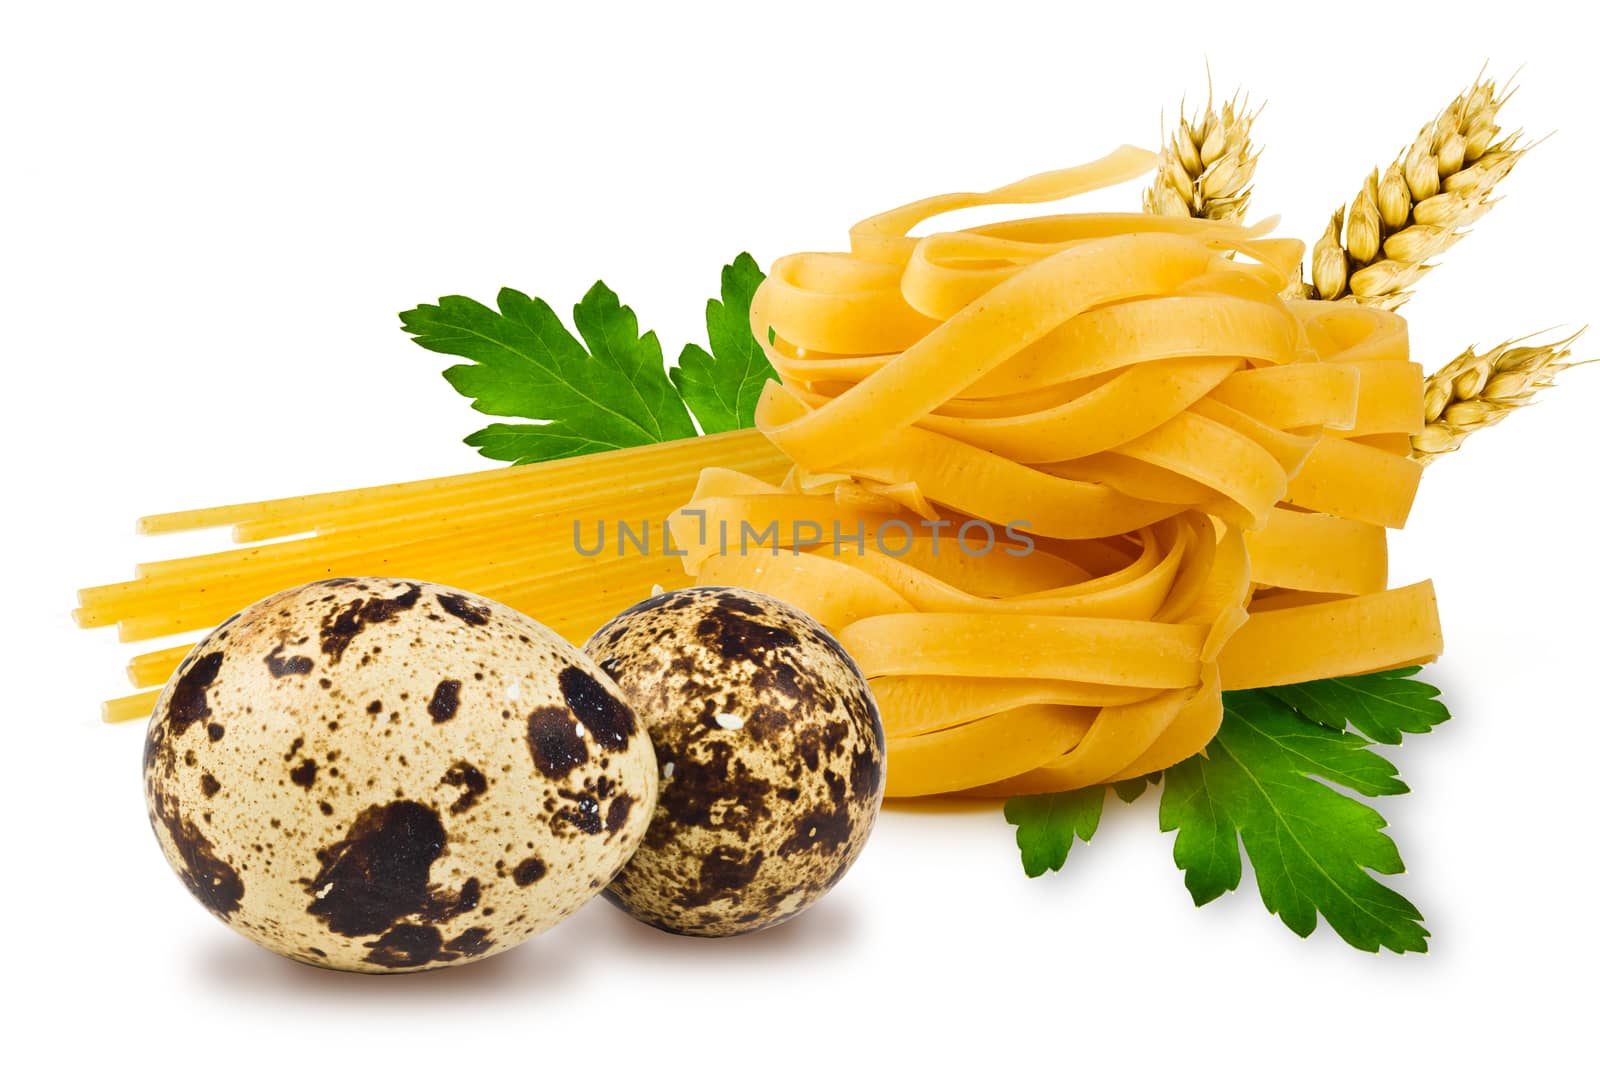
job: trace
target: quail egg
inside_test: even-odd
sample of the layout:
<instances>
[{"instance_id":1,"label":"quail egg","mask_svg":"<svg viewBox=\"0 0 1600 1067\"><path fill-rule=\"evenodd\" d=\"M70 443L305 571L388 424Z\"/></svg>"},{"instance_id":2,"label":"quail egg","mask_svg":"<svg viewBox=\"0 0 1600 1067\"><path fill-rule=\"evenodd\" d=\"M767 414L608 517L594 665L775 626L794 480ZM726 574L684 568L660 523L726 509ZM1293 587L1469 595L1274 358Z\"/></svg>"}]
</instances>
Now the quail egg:
<instances>
[{"instance_id":1,"label":"quail egg","mask_svg":"<svg viewBox=\"0 0 1600 1067\"><path fill-rule=\"evenodd\" d=\"M588 657L542 625L497 602L427 582L380 578L340 578L309 584L265 599L234 616L199 643L170 680L149 723L144 754L144 786L150 819L165 857L194 896L228 926L273 951L306 963L351 971L398 972L460 964L507 949L561 920L599 892L633 854L656 806L657 770L650 739L616 686Z\"/></svg>"},{"instance_id":2,"label":"quail egg","mask_svg":"<svg viewBox=\"0 0 1600 1067\"><path fill-rule=\"evenodd\" d=\"M700 587L657 595L614 618L589 640L585 651L611 677L651 732L659 762L660 798L642 845L605 895L637 919L681 935L720 936L757 930L785 921L816 902L841 879L864 847L884 794L885 738L869 684L845 651L818 623L797 609L762 594L729 588Z\"/></svg>"}]
</instances>

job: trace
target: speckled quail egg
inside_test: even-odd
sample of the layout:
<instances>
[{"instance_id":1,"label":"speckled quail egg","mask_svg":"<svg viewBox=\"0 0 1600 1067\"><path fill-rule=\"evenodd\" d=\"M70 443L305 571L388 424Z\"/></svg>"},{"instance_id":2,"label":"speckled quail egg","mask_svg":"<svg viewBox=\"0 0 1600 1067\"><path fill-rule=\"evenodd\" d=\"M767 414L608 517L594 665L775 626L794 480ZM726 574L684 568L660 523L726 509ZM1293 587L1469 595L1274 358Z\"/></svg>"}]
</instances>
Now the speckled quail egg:
<instances>
[{"instance_id":1,"label":"speckled quail egg","mask_svg":"<svg viewBox=\"0 0 1600 1067\"><path fill-rule=\"evenodd\" d=\"M162 692L143 750L148 813L164 854L190 891L228 926L277 953L307 963L353 971L396 972L459 964L505 950L561 920L599 892L637 848L655 805L658 772L648 735L616 687L584 654L543 626L505 606L441 585L385 578L343 578L313 583L265 599L227 621L198 644Z\"/></svg>"},{"instance_id":2,"label":"speckled quail egg","mask_svg":"<svg viewBox=\"0 0 1600 1067\"><path fill-rule=\"evenodd\" d=\"M841 646L810 616L769 596L733 588L701 587L657 595L614 618L590 639L585 650L614 680L651 732L660 766L660 799L642 845L605 894L631 915L658 928L681 934L720 936L759 930L787 920L813 904L837 884L860 853L873 825L884 793L885 738L868 682Z\"/></svg>"}]
</instances>

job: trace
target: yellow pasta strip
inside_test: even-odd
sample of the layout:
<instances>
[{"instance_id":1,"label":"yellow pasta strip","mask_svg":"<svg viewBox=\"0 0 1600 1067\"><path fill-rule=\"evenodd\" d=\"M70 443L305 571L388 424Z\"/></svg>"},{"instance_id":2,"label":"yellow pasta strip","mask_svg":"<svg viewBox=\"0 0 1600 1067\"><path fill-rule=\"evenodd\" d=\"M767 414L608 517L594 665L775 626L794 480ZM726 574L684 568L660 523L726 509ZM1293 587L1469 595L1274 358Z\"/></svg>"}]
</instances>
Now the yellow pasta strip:
<instances>
[{"instance_id":1,"label":"yellow pasta strip","mask_svg":"<svg viewBox=\"0 0 1600 1067\"><path fill-rule=\"evenodd\" d=\"M139 655L131 658L128 664L129 682L136 687L163 686L192 648L192 643L179 646Z\"/></svg>"},{"instance_id":2,"label":"yellow pasta strip","mask_svg":"<svg viewBox=\"0 0 1600 1067\"><path fill-rule=\"evenodd\" d=\"M781 422L770 411L758 412L758 426L793 460L812 469L826 469L845 459L872 453L891 435L933 411L944 398L957 393L1073 315L1099 304L1165 292L1178 282L1205 270L1212 256L1197 243L1167 234L1128 234L1092 247L1071 247L1012 275L923 337L871 377L824 408ZM771 325L783 336L791 336L781 308L773 308ZM1026 306L1028 315L1007 315L1008 307ZM756 322L757 337L765 337L766 330Z\"/></svg>"},{"instance_id":3,"label":"yellow pasta strip","mask_svg":"<svg viewBox=\"0 0 1600 1067\"><path fill-rule=\"evenodd\" d=\"M1360 384L1358 409L1355 424L1343 430L1344 435L1352 437L1382 434L1415 434L1421 431L1425 422L1423 402L1424 376L1420 365L1411 362L1391 360L1368 360L1359 362L1347 361L1331 365L1356 368Z\"/></svg>"},{"instance_id":4,"label":"yellow pasta strip","mask_svg":"<svg viewBox=\"0 0 1600 1067\"><path fill-rule=\"evenodd\" d=\"M1193 413L1218 423L1254 442L1270 455L1288 477L1294 477L1321 436L1320 431L1304 432L1292 432L1280 429L1220 402L1211 396L1196 401L1192 407Z\"/></svg>"},{"instance_id":5,"label":"yellow pasta strip","mask_svg":"<svg viewBox=\"0 0 1600 1067\"><path fill-rule=\"evenodd\" d=\"M838 638L868 676L929 674L974 677L1055 678L1113 685L1172 687L1196 684L1205 626L1113 619L1044 616L920 613L871 617L854 623L840 630Z\"/></svg>"},{"instance_id":6,"label":"yellow pasta strip","mask_svg":"<svg viewBox=\"0 0 1600 1067\"><path fill-rule=\"evenodd\" d=\"M1297 336L1293 318L1282 309L1234 297L1204 296L1161 296L1094 307L1071 318L973 383L962 395L977 398L1032 393L1054 385L1110 371L1177 360L1228 358L1277 365L1293 358Z\"/></svg>"},{"instance_id":7,"label":"yellow pasta strip","mask_svg":"<svg viewBox=\"0 0 1600 1067\"><path fill-rule=\"evenodd\" d=\"M1227 608L1242 603L1248 591L1250 571L1242 533L1237 527L1227 527L1218 540L1212 561L1192 599L1180 610L1163 611L1159 618L1194 621L1203 621L1216 618Z\"/></svg>"},{"instance_id":8,"label":"yellow pasta strip","mask_svg":"<svg viewBox=\"0 0 1600 1067\"><path fill-rule=\"evenodd\" d=\"M949 519L935 520L939 525L927 535L914 536L894 559L936 580L975 597L988 599L1048 595L1052 590L1092 580L1090 572L1082 566L1052 553L1047 548L997 536L996 547L983 551L988 542L980 533L971 533L962 548L961 522ZM854 545L840 543L811 551L830 551L843 560L864 554Z\"/></svg>"},{"instance_id":9,"label":"yellow pasta strip","mask_svg":"<svg viewBox=\"0 0 1600 1067\"><path fill-rule=\"evenodd\" d=\"M113 723L146 718L152 713L161 689L150 689L105 701L102 706L102 720L108 723Z\"/></svg>"},{"instance_id":10,"label":"yellow pasta strip","mask_svg":"<svg viewBox=\"0 0 1600 1067\"><path fill-rule=\"evenodd\" d=\"M1183 535L1176 543L1161 547L1152 539L1147 553L1129 570L1098 579L1009 598L978 597L970 595L884 553L874 552L844 557L845 563L873 575L906 599L916 610L930 612L989 612L999 614L1069 614L1084 617L1136 619L1151 617L1166 600L1181 565L1189 537Z\"/></svg>"},{"instance_id":11,"label":"yellow pasta strip","mask_svg":"<svg viewBox=\"0 0 1600 1067\"><path fill-rule=\"evenodd\" d=\"M1382 527L1321 514L1274 508L1265 527L1245 534L1252 580L1259 584L1301 590L1351 595L1381 591L1387 584L1387 556L1386 533Z\"/></svg>"},{"instance_id":12,"label":"yellow pasta strip","mask_svg":"<svg viewBox=\"0 0 1600 1067\"><path fill-rule=\"evenodd\" d=\"M729 586L760 590L796 606L835 633L864 618L913 611L912 605L882 582L841 562L817 554L783 554L772 556L735 554L708 558L699 575L699 584Z\"/></svg>"},{"instance_id":13,"label":"yellow pasta strip","mask_svg":"<svg viewBox=\"0 0 1600 1067\"><path fill-rule=\"evenodd\" d=\"M638 529L657 523L686 495L681 479L665 485L616 492L611 500L570 509L549 502L517 503L471 513L448 514L408 524L401 515L382 523L341 530L312 539L245 548L194 559L144 565L145 577L130 582L81 591L79 620L86 625L104 624L125 615L134 601L156 609L211 600L240 607L239 596L252 598L312 579L355 573L402 573L444 565L456 569L465 553L483 553L479 558L493 559L497 548L516 552L531 563L542 559L558 565L578 559L577 532L626 521ZM774 473L770 464L756 468ZM385 550L375 554L372 545L382 546Z\"/></svg>"},{"instance_id":14,"label":"yellow pasta strip","mask_svg":"<svg viewBox=\"0 0 1600 1067\"><path fill-rule=\"evenodd\" d=\"M1169 364L1153 364L1130 367L1081 397L1039 411L996 418L965 418L932 414L920 419L917 425L980 448L1002 453L1019 462L1035 464L1067 460L1114 448L1157 428L1201 400L1238 367L1237 359L1178 359Z\"/></svg>"},{"instance_id":15,"label":"yellow pasta strip","mask_svg":"<svg viewBox=\"0 0 1600 1067\"><path fill-rule=\"evenodd\" d=\"M674 542L684 553L683 566L691 576L699 573L705 560L717 555L776 555L800 541L814 538L817 544L837 527L852 531L878 531L883 528L884 514L863 508L840 505L832 496L769 492L756 495L698 498L672 516L669 522Z\"/></svg>"},{"instance_id":16,"label":"yellow pasta strip","mask_svg":"<svg viewBox=\"0 0 1600 1067\"><path fill-rule=\"evenodd\" d=\"M692 474L698 467L728 461L719 458L725 450L770 458L780 455L757 432L747 430L541 463L377 486L146 516L139 521L140 532L148 534L183 531L263 519L293 516L329 516L344 510L387 504L397 513L414 510L417 504L439 500L445 494L463 493L505 498L541 493L564 498L584 485L598 482L614 485L637 484L637 479L658 465Z\"/></svg>"},{"instance_id":17,"label":"yellow pasta strip","mask_svg":"<svg viewBox=\"0 0 1600 1067\"><path fill-rule=\"evenodd\" d=\"M809 253L783 257L773 263L767 278L753 299L752 314L761 318L781 313L794 324L783 337L798 348L855 356L897 351L915 343L939 324L912 309L899 290L899 267L861 261L842 254Z\"/></svg>"},{"instance_id":18,"label":"yellow pasta strip","mask_svg":"<svg viewBox=\"0 0 1600 1067\"><path fill-rule=\"evenodd\" d=\"M1275 218L1248 225L1139 213L1073 213L1017 219L974 227L965 232L981 236L1048 245L1080 244L1130 233L1160 233L1182 235L1220 253L1239 253L1257 262L1219 258L1207 274L1184 284L1181 290L1216 295L1236 295L1275 303L1304 254L1304 244L1298 240L1261 237L1276 225Z\"/></svg>"},{"instance_id":19,"label":"yellow pasta strip","mask_svg":"<svg viewBox=\"0 0 1600 1067\"><path fill-rule=\"evenodd\" d=\"M1101 484L1129 496L1172 505L1181 510L1193 510L1221 517L1232 524L1248 525L1254 521L1247 510L1213 490L1185 476L1152 464L1114 452L1107 452L1059 463L1041 465L1041 471L1067 479Z\"/></svg>"},{"instance_id":20,"label":"yellow pasta strip","mask_svg":"<svg viewBox=\"0 0 1600 1067\"><path fill-rule=\"evenodd\" d=\"M1397 456L1408 457L1412 456L1412 435L1408 433L1393 433L1389 434L1373 434L1349 439L1355 443L1362 444Z\"/></svg>"},{"instance_id":21,"label":"yellow pasta strip","mask_svg":"<svg viewBox=\"0 0 1600 1067\"><path fill-rule=\"evenodd\" d=\"M683 577L678 560L651 555L607 559L603 569L577 557L563 568L544 563L534 571L533 588L551 589L566 581L576 582L578 598L590 600L593 594L582 589L587 580L597 589L605 580L621 579L629 589L648 591L651 584L673 581ZM119 641L132 642L215 627L236 611L265 594L246 594L241 602L235 594L183 600L146 614L130 615L117 622ZM493 562L442 561L426 568L402 570L391 575L468 589L521 608L508 598L506 590L520 588L524 579L521 568L508 568ZM341 573L309 574L293 584L329 577L349 576ZM542 611L529 613L556 629ZM600 623L611 616L601 615Z\"/></svg>"},{"instance_id":22,"label":"yellow pasta strip","mask_svg":"<svg viewBox=\"0 0 1600 1067\"><path fill-rule=\"evenodd\" d=\"M1198 692L1191 696L1161 735L1142 755L1116 773L1113 780L1128 780L1162 770L1202 752L1219 727L1224 711L1221 696L1222 690L1216 666L1208 665L1208 676Z\"/></svg>"},{"instance_id":23,"label":"yellow pasta strip","mask_svg":"<svg viewBox=\"0 0 1600 1067\"><path fill-rule=\"evenodd\" d=\"M1321 439L1311 451L1300 471L1290 482L1282 499L1299 507L1340 517L1392 528L1403 527L1420 483L1422 468L1414 460L1362 444L1331 437Z\"/></svg>"},{"instance_id":24,"label":"yellow pasta strip","mask_svg":"<svg viewBox=\"0 0 1600 1067\"><path fill-rule=\"evenodd\" d=\"M1404 319L1390 312L1349 302L1301 300L1288 302L1287 307L1301 322L1308 338L1319 357L1326 360L1360 362L1376 360L1407 360L1409 356L1407 328Z\"/></svg>"},{"instance_id":25,"label":"yellow pasta strip","mask_svg":"<svg viewBox=\"0 0 1600 1067\"><path fill-rule=\"evenodd\" d=\"M1266 613L1283 608L1325 604L1345 599L1343 594L1294 589L1276 588L1258 588L1253 591L1249 600L1249 612L1257 614Z\"/></svg>"},{"instance_id":26,"label":"yellow pasta strip","mask_svg":"<svg viewBox=\"0 0 1600 1067\"><path fill-rule=\"evenodd\" d=\"M874 454L855 464L862 476L886 483L915 481L929 498L957 511L999 523L1026 522L1028 532L1055 538L1092 538L1130 531L1171 516L1182 509L1159 501L1141 500L1103 485L1060 478L972 446L913 427L899 432ZM1008 515L1018 500L1028 501L1026 516Z\"/></svg>"},{"instance_id":27,"label":"yellow pasta strip","mask_svg":"<svg viewBox=\"0 0 1600 1067\"><path fill-rule=\"evenodd\" d=\"M634 472L616 472L605 477L541 492L459 501L443 496L430 499L425 514L396 514L391 508L355 509L320 517L313 528L320 533L354 530L373 531L386 524L403 524L408 530L449 528L486 516L535 516L554 512L615 513L619 501L654 494L683 496L686 480L681 453L671 453ZM764 450L751 457L744 439L714 442L716 449L706 448L706 458L721 465L742 465L742 469L769 472L779 468L776 457ZM304 529L299 519L279 523L273 520L245 521L235 527L236 540L247 541L285 536Z\"/></svg>"},{"instance_id":28,"label":"yellow pasta strip","mask_svg":"<svg viewBox=\"0 0 1600 1067\"><path fill-rule=\"evenodd\" d=\"M906 797L959 791L1016 775L1076 743L1095 720L1093 709L1037 704L1006 711L939 732L888 739L887 761L891 769L887 791L889 796Z\"/></svg>"},{"instance_id":29,"label":"yellow pasta strip","mask_svg":"<svg viewBox=\"0 0 1600 1067\"><path fill-rule=\"evenodd\" d=\"M209 609L219 619L262 596L306 581L352 574L385 573L398 576L449 573L462 580L482 569L465 561L492 557L493 548L521 538L538 547L524 551L526 560L541 566L571 566L585 561L575 546L575 522L591 528L612 518L605 510L592 508L573 513L523 518L518 516L496 517L493 524L464 522L459 526L419 525L412 535L426 538L402 543L375 557L366 547L372 540L370 533L330 541L319 554L316 544L283 553L288 559L269 559L234 569L221 576L181 575L134 584L131 593L143 603L142 614ZM137 617L121 599L78 612L79 621L89 625ZM653 499L642 497L636 523L665 514L676 494L666 493ZM354 546L343 553L334 548L341 543ZM136 626L129 630L152 637Z\"/></svg>"},{"instance_id":30,"label":"yellow pasta strip","mask_svg":"<svg viewBox=\"0 0 1600 1067\"><path fill-rule=\"evenodd\" d=\"M1319 678L1371 672L1433 659L1443 650L1433 586L1426 581L1402 588L1315 604L1254 614L1223 650L1220 662L1225 689L1244 689L1304 682Z\"/></svg>"},{"instance_id":31,"label":"yellow pasta strip","mask_svg":"<svg viewBox=\"0 0 1600 1067\"><path fill-rule=\"evenodd\" d=\"M948 193L926 198L872 216L852 226L850 233L852 253L864 260L902 266L914 250L917 240L905 236L918 224L937 215L966 208L999 204L1023 204L1051 202L1124 182L1149 171L1156 164L1155 154L1124 144L1100 159L1081 165L1037 174L984 193Z\"/></svg>"},{"instance_id":32,"label":"yellow pasta strip","mask_svg":"<svg viewBox=\"0 0 1600 1067\"><path fill-rule=\"evenodd\" d=\"M1355 426L1361 385L1361 373L1359 367L1332 363L1295 363L1240 371L1229 378L1210 394L1212 398L1272 426L1284 429L1322 427L1330 429L1349 429Z\"/></svg>"},{"instance_id":33,"label":"yellow pasta strip","mask_svg":"<svg viewBox=\"0 0 1600 1067\"><path fill-rule=\"evenodd\" d=\"M1147 700L1152 691L1145 688L1101 685L1056 679L970 678L943 676L895 676L875 678L871 683L888 737L906 737L938 731L1027 705L1046 704L1085 707L1121 706Z\"/></svg>"},{"instance_id":34,"label":"yellow pasta strip","mask_svg":"<svg viewBox=\"0 0 1600 1067\"><path fill-rule=\"evenodd\" d=\"M1006 796L1072 790L1116 779L1121 771L1155 744L1199 691L1199 686L1189 689L1177 689L1165 692L1139 703L1101 710L1073 749L1021 774L976 791L980 794Z\"/></svg>"},{"instance_id":35,"label":"yellow pasta strip","mask_svg":"<svg viewBox=\"0 0 1600 1067\"><path fill-rule=\"evenodd\" d=\"M478 489L488 499L498 499L501 508L486 520L514 518L529 512L569 511L587 501L598 505L591 514L609 513L609 517L646 518L644 514L627 515L628 498L642 497L650 508L658 508L657 500L672 500L656 517L680 503L687 487L692 487L701 467L718 458L774 477L788 465L758 433L741 432L670 443L675 465L660 472L656 480L609 481L598 495L586 495L578 489L563 489L558 482L532 494L526 490L521 472L543 467L518 467L485 473L502 475L497 494ZM140 579L170 578L186 583L231 579L257 565L328 558L339 546L351 545L360 553L375 544L386 548L419 540L428 529L449 531L452 524L481 529L481 522L461 516L485 516L485 510L439 514L436 524L417 524L416 504L403 504L386 513L387 523L369 524L310 540L255 546L183 559L140 564ZM152 587L140 580L82 590L79 599L85 607L93 607L126 594L138 595ZM237 510L257 505L237 505L208 511L228 514L228 521L251 521L250 513ZM319 525L342 511L331 505L327 512L312 512L308 526ZM366 490L355 490L329 497L360 496ZM264 514L275 514L267 501ZM647 446L654 451L670 446Z\"/></svg>"},{"instance_id":36,"label":"yellow pasta strip","mask_svg":"<svg viewBox=\"0 0 1600 1067\"><path fill-rule=\"evenodd\" d=\"M1251 525L1259 525L1276 502L1283 498L1288 480L1284 468L1271 453L1246 436L1222 424L1188 410L1151 433L1111 451L1156 466L1192 480L1235 502L1249 516Z\"/></svg>"}]
</instances>

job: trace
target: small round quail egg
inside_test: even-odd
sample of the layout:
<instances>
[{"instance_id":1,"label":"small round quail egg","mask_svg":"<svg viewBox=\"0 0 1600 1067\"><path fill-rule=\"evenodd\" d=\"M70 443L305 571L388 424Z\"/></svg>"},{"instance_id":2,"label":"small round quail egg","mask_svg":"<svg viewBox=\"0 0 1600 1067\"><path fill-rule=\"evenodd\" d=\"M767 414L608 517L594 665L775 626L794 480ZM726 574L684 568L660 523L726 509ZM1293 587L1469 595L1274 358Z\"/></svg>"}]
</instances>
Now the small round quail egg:
<instances>
[{"instance_id":1,"label":"small round quail egg","mask_svg":"<svg viewBox=\"0 0 1600 1067\"><path fill-rule=\"evenodd\" d=\"M826 630L804 613L769 596L737 589L702 587L657 595L614 618L589 640L585 651L613 678L652 734L660 767L660 800L642 845L605 894L635 918L673 933L720 936L753 931L785 921L816 902L844 876L866 842L884 795L885 738L869 685L853 662Z\"/></svg>"},{"instance_id":2,"label":"small round quail egg","mask_svg":"<svg viewBox=\"0 0 1600 1067\"><path fill-rule=\"evenodd\" d=\"M307 963L352 971L397 972L459 964L504 950L558 922L600 891L636 849L656 803L657 771L649 737L613 683L586 656L543 626L505 606L445 586L385 578L346 578L318 582L269 597L228 620L198 644L163 691L148 729L143 761L148 814L164 854L189 890L228 926L279 954Z\"/></svg>"}]
</instances>

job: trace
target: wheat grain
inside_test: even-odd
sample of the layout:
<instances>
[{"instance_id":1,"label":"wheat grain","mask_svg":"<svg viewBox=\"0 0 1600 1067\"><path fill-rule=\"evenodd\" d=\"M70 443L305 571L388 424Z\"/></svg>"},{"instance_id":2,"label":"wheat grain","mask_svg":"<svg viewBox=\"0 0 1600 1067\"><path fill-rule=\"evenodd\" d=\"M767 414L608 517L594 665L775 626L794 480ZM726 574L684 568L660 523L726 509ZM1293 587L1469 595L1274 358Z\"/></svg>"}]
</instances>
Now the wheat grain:
<instances>
[{"instance_id":1,"label":"wheat grain","mask_svg":"<svg viewBox=\"0 0 1600 1067\"><path fill-rule=\"evenodd\" d=\"M1419 132L1412 144L1384 171L1373 170L1352 202L1335 212L1327 229L1312 249L1311 282L1305 293L1309 298L1353 300L1391 310L1405 302L1413 285L1431 268L1428 261L1453 245L1493 204L1492 192L1526 151L1519 130L1502 137L1496 116L1510 95L1480 77Z\"/></svg>"},{"instance_id":2,"label":"wheat grain","mask_svg":"<svg viewBox=\"0 0 1600 1067\"><path fill-rule=\"evenodd\" d=\"M1480 354L1471 347L1427 379L1424 393L1425 427L1412 438L1412 457L1425 464L1460 447L1464 439L1480 429L1497 424L1518 408L1530 404L1539 391L1551 385L1556 375L1570 365L1571 345L1583 331L1548 345L1522 345L1517 341L1507 342Z\"/></svg>"},{"instance_id":3,"label":"wheat grain","mask_svg":"<svg viewBox=\"0 0 1600 1067\"><path fill-rule=\"evenodd\" d=\"M1156 176L1144 195L1145 211L1155 214L1232 221L1242 221L1250 199L1252 179L1259 153L1250 140L1250 129L1260 111L1248 111L1248 101L1236 96L1216 109L1209 96L1205 108L1191 119L1180 114L1178 126L1161 151Z\"/></svg>"}]
</instances>

